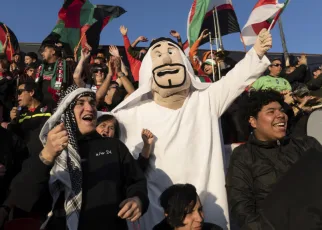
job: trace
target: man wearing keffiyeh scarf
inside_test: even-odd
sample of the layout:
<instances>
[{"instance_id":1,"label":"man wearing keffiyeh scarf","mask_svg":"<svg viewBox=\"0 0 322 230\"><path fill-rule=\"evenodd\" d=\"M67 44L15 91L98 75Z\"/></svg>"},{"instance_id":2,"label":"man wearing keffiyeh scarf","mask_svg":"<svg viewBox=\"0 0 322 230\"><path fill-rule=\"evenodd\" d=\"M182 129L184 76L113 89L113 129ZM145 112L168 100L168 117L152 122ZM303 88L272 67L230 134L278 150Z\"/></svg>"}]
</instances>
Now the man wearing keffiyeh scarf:
<instances>
[{"instance_id":1,"label":"man wearing keffiyeh scarf","mask_svg":"<svg viewBox=\"0 0 322 230\"><path fill-rule=\"evenodd\" d=\"M23 169L12 189L9 200L16 206L25 211L29 211L34 204L43 193L44 186L49 182L49 191L53 199L52 210L48 215L48 219L43 225L41 229L61 229L80 230L92 228L97 230L109 228L114 229L127 230L126 219L135 222L146 211L149 203L147 195L146 181L143 173L124 144L117 139L101 137L95 130L96 126L96 112L95 94L90 89L82 88L72 85L62 95L55 112L45 124L40 134L40 139L45 147L37 158L28 160L28 169Z\"/></svg>"},{"instance_id":2,"label":"man wearing keffiyeh scarf","mask_svg":"<svg viewBox=\"0 0 322 230\"><path fill-rule=\"evenodd\" d=\"M95 127L96 121L96 115L95 104L93 105L95 94L90 90L83 88L77 88L77 86L73 85L64 92L59 100L57 109L52 117L44 126L40 134L40 138L45 147L40 157L44 162L49 161L47 164L56 158L55 163L51 171L51 177L49 183L50 191L54 201L53 206L54 206L61 192L65 191L65 207L68 229L77 229L78 225L79 213L81 209L82 197L82 189L81 160L78 151L77 141L76 137L80 134L86 134L92 132ZM77 111L76 104L80 98L89 102L91 109L87 109L82 116L90 119L86 121L86 125L79 119L75 118L74 110ZM54 135L60 139L53 139L53 144L46 145L47 138L52 138L48 135L50 130L54 131ZM51 129L56 125L55 129Z\"/></svg>"}]
</instances>

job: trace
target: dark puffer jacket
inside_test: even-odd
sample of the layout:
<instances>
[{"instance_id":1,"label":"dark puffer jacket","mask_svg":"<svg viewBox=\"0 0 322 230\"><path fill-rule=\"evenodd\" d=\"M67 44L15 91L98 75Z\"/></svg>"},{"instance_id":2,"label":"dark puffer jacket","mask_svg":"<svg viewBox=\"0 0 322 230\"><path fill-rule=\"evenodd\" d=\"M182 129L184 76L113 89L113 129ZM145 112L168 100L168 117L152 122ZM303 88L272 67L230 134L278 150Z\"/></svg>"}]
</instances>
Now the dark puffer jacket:
<instances>
[{"instance_id":1,"label":"dark puffer jacket","mask_svg":"<svg viewBox=\"0 0 322 230\"><path fill-rule=\"evenodd\" d=\"M226 181L226 185L230 210L233 219L237 221L239 226L245 229L257 230L261 229L261 204L274 187L277 181L281 179L293 164L297 162L308 149L313 148L321 150L321 146L318 141L313 138L308 136L300 138L287 137L280 141L268 142L263 142L256 139L254 135L251 135L247 143L238 147L234 150L231 158Z\"/></svg>"}]
</instances>

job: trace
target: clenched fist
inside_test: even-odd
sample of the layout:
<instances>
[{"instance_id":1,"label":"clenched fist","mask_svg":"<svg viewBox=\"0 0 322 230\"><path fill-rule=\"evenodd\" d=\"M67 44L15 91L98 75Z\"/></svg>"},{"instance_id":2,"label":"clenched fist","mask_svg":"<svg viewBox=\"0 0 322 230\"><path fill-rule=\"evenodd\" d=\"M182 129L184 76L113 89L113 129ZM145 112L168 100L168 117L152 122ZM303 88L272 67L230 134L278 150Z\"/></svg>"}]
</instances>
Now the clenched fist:
<instances>
[{"instance_id":1,"label":"clenched fist","mask_svg":"<svg viewBox=\"0 0 322 230\"><path fill-rule=\"evenodd\" d=\"M132 197L134 198L130 198L123 201L119 206L121 209L118 214L119 217L123 219L126 219L132 222L136 221L137 220L141 217L142 213L142 205L140 199L137 197Z\"/></svg>"},{"instance_id":2,"label":"clenched fist","mask_svg":"<svg viewBox=\"0 0 322 230\"><path fill-rule=\"evenodd\" d=\"M67 146L68 144L68 133L63 123L61 123L61 124L57 126L48 133L46 145L45 146L41 153L40 157L44 164L52 164L55 160Z\"/></svg>"},{"instance_id":3,"label":"clenched fist","mask_svg":"<svg viewBox=\"0 0 322 230\"><path fill-rule=\"evenodd\" d=\"M256 41L254 45L254 48L259 57L263 57L268 50L271 49L272 45L272 37L270 33L267 29L262 29L258 36Z\"/></svg>"},{"instance_id":4,"label":"clenched fist","mask_svg":"<svg viewBox=\"0 0 322 230\"><path fill-rule=\"evenodd\" d=\"M154 140L154 136L152 132L147 129L143 129L142 132L142 134L141 135L145 146L146 145L152 145Z\"/></svg>"},{"instance_id":5,"label":"clenched fist","mask_svg":"<svg viewBox=\"0 0 322 230\"><path fill-rule=\"evenodd\" d=\"M13 107L11 111L10 110L10 115L11 121L18 117L19 113L18 108L17 107Z\"/></svg>"}]
</instances>

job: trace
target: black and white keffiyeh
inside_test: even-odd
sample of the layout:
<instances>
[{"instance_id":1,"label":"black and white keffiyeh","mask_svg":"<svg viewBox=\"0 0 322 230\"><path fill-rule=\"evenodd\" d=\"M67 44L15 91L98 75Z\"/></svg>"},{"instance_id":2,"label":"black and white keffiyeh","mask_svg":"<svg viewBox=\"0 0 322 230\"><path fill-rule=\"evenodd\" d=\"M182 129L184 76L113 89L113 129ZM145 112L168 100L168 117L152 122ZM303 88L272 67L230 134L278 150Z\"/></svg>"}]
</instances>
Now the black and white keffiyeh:
<instances>
[{"instance_id":1,"label":"black and white keffiyeh","mask_svg":"<svg viewBox=\"0 0 322 230\"><path fill-rule=\"evenodd\" d=\"M49 187L53 200L53 204L52 208L54 208L56 202L62 192L64 192L65 198L64 209L65 207L67 226L69 230L77 230L78 228L79 216L82 203L82 176L81 161L78 151L76 135L78 129L75 117L73 111L77 99L84 96L90 96L95 98L95 95L92 90L84 88L79 88L75 85L71 85L67 90L62 93L55 112L47 121L43 127L39 136L42 143L45 146L47 138L48 132L57 125L63 122L67 130L69 139L67 148L63 150L61 154L56 158L55 163L50 173ZM49 212L47 221L43 225L41 229L45 228L46 225L53 213Z\"/></svg>"}]
</instances>

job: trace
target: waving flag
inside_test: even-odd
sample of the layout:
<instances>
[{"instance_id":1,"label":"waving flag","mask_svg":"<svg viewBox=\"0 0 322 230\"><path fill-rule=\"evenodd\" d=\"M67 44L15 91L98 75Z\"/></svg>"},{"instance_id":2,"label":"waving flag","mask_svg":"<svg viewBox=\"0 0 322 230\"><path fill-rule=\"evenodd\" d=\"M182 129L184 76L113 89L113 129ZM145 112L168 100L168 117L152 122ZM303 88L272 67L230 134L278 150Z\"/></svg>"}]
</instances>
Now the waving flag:
<instances>
[{"instance_id":1,"label":"waving flag","mask_svg":"<svg viewBox=\"0 0 322 230\"><path fill-rule=\"evenodd\" d=\"M81 41L82 46L84 46L86 42L91 46L94 53L97 49L99 44L100 34L102 30L112 19L120 16L126 12L124 9L118 6L98 5L93 5L90 1L86 0L65 0L65 2L58 14L59 19L55 27L51 33L43 42L43 44L49 41L55 41L63 43L66 52L73 54L73 50L78 44Z\"/></svg>"},{"instance_id":2,"label":"waving flag","mask_svg":"<svg viewBox=\"0 0 322 230\"><path fill-rule=\"evenodd\" d=\"M206 29L211 33L213 38L215 35L214 28L214 24L213 11L214 7L217 7L218 17L220 27L221 35L222 36L226 35L231 33L240 32L240 28L238 22L231 0L194 0L191 9L189 13L188 20L187 35L190 48L198 38L203 30Z\"/></svg>"},{"instance_id":3,"label":"waving flag","mask_svg":"<svg viewBox=\"0 0 322 230\"><path fill-rule=\"evenodd\" d=\"M289 3L289 0L286 0L286 2L281 4L278 3L278 0L259 0L255 6L247 22L242 31L243 40L245 45L251 45L255 43L258 33L264 28L268 29L269 27L273 28L279 17Z\"/></svg>"},{"instance_id":4,"label":"waving flag","mask_svg":"<svg viewBox=\"0 0 322 230\"><path fill-rule=\"evenodd\" d=\"M20 51L19 44L17 38L11 29L4 24L5 23L0 22L0 53L2 53L4 52L3 48L4 48L3 46L6 40L6 36L8 32L9 33L10 39L8 42L6 52L7 59L10 61L13 54Z\"/></svg>"}]
</instances>

